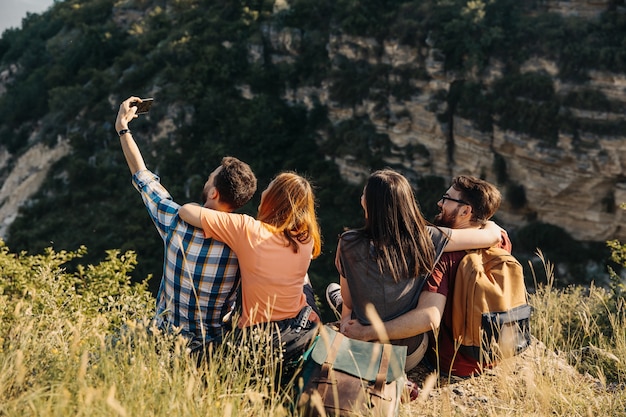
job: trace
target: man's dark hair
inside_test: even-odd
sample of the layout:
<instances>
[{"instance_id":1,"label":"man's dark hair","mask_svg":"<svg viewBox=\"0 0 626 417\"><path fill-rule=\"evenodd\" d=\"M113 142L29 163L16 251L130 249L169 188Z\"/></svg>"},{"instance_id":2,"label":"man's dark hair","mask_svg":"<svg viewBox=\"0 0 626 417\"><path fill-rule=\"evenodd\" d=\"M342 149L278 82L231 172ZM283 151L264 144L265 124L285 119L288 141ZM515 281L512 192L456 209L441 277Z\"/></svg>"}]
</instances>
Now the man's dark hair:
<instances>
[{"instance_id":1,"label":"man's dark hair","mask_svg":"<svg viewBox=\"0 0 626 417\"><path fill-rule=\"evenodd\" d=\"M257 180L249 165L234 157L224 157L221 162L221 169L215 177L214 184L220 196L220 201L228 205L234 210L238 209L247 203L252 197L256 191L257 185Z\"/></svg>"},{"instance_id":2,"label":"man's dark hair","mask_svg":"<svg viewBox=\"0 0 626 417\"><path fill-rule=\"evenodd\" d=\"M460 193L461 200L467 202L472 208L472 217L471 221L481 224L483 224L491 218L499 208L501 203L501 194L495 186L488 182L475 177L461 175L454 178L452 182L452 187Z\"/></svg>"}]
</instances>

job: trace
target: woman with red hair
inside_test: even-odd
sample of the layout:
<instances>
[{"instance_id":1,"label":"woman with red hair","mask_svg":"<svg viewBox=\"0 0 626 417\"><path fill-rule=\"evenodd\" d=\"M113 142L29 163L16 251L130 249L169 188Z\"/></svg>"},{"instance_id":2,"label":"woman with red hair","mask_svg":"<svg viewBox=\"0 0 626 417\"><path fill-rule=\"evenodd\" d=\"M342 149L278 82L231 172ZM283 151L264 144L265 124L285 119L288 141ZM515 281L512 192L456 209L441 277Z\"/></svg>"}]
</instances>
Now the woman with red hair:
<instances>
[{"instance_id":1,"label":"woman with red hair","mask_svg":"<svg viewBox=\"0 0 626 417\"><path fill-rule=\"evenodd\" d=\"M315 212L315 202L312 187L306 179L292 172L283 172L276 177L262 193L257 219L244 214L224 213L191 204L184 205L180 211L181 218L192 225L202 228L206 237L212 237L225 243L238 255L241 277L241 316L237 325L241 328L263 323L276 322L288 326L308 304L303 288L311 260L319 256L321 249L321 235ZM317 322L320 318L313 312L308 322ZM212 188L209 193L218 192Z\"/></svg>"}]
</instances>

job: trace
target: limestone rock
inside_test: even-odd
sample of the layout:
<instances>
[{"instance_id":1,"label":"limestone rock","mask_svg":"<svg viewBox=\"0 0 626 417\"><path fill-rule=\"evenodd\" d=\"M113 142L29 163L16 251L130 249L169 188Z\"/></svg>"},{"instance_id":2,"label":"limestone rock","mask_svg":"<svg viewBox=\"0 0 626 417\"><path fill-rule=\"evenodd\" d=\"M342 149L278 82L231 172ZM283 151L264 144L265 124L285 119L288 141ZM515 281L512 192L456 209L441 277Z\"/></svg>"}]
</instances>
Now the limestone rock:
<instances>
[{"instance_id":1,"label":"limestone rock","mask_svg":"<svg viewBox=\"0 0 626 417\"><path fill-rule=\"evenodd\" d=\"M13 168L9 173L0 190L0 218L2 222L0 226L0 238L4 238L10 225L16 218L19 207L31 198L39 189L45 180L52 165L71 152L69 140L59 138L57 144L52 148L40 143L31 147L22 155L18 158ZM2 150L0 154L0 161L6 161L6 151ZM6 165L2 162L1 166Z\"/></svg>"}]
</instances>

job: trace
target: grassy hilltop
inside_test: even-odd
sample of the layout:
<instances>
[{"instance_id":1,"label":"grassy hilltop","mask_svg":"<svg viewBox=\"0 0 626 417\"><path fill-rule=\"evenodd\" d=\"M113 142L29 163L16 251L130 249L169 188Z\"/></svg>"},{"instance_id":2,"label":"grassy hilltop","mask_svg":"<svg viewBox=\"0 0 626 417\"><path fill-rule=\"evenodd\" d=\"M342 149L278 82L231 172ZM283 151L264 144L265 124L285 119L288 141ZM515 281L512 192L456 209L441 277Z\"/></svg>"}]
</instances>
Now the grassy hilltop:
<instances>
[{"instance_id":1,"label":"grassy hilltop","mask_svg":"<svg viewBox=\"0 0 626 417\"><path fill-rule=\"evenodd\" d=\"M129 275L136 262L135 254L110 251L106 260L97 265L79 265L73 274L65 270L67 262L80 260L85 248L72 252L46 251L44 255L13 254L3 243L0 253L0 416L147 416L167 414L192 416L289 415L290 393L274 391L271 383L276 367L263 352L242 349L229 343L218 350L208 366L199 368L188 356L178 340L167 337L149 337L147 330L155 301L144 284L132 284ZM572 287L565 290L554 289L552 280L537 284L537 291L529 297L534 310L532 322L533 346L521 355L504 361L497 367L481 376L462 381L437 379L431 376L411 375L422 387L420 399L402 406L401 416L489 415L494 416L626 416L626 307L624 286L616 276L612 289ZM615 260L626 264L626 247L613 242ZM552 277L550 263L545 263L547 276Z\"/></svg>"}]
</instances>

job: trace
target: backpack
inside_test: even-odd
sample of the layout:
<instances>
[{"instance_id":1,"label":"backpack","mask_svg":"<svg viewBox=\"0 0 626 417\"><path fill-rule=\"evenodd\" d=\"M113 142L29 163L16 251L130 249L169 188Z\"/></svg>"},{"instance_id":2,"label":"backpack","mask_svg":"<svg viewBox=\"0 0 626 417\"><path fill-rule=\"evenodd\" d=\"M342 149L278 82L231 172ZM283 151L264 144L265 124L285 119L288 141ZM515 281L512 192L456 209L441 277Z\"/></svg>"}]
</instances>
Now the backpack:
<instances>
[{"instance_id":1,"label":"backpack","mask_svg":"<svg viewBox=\"0 0 626 417\"><path fill-rule=\"evenodd\" d=\"M532 309L528 302L522 266L515 257L502 248L492 247L491 248L468 251L459 263L455 279L452 307L452 338L460 342L459 352L482 363L494 362L498 358L507 357L521 353L530 345L530 318Z\"/></svg>"},{"instance_id":2,"label":"backpack","mask_svg":"<svg viewBox=\"0 0 626 417\"><path fill-rule=\"evenodd\" d=\"M406 347L372 342L366 342L348 338L326 324L321 330L313 347L307 352L302 373L301 389L297 400L299 415L307 417L320 416L355 416L397 417L406 381L404 370L406 355Z\"/></svg>"}]
</instances>

